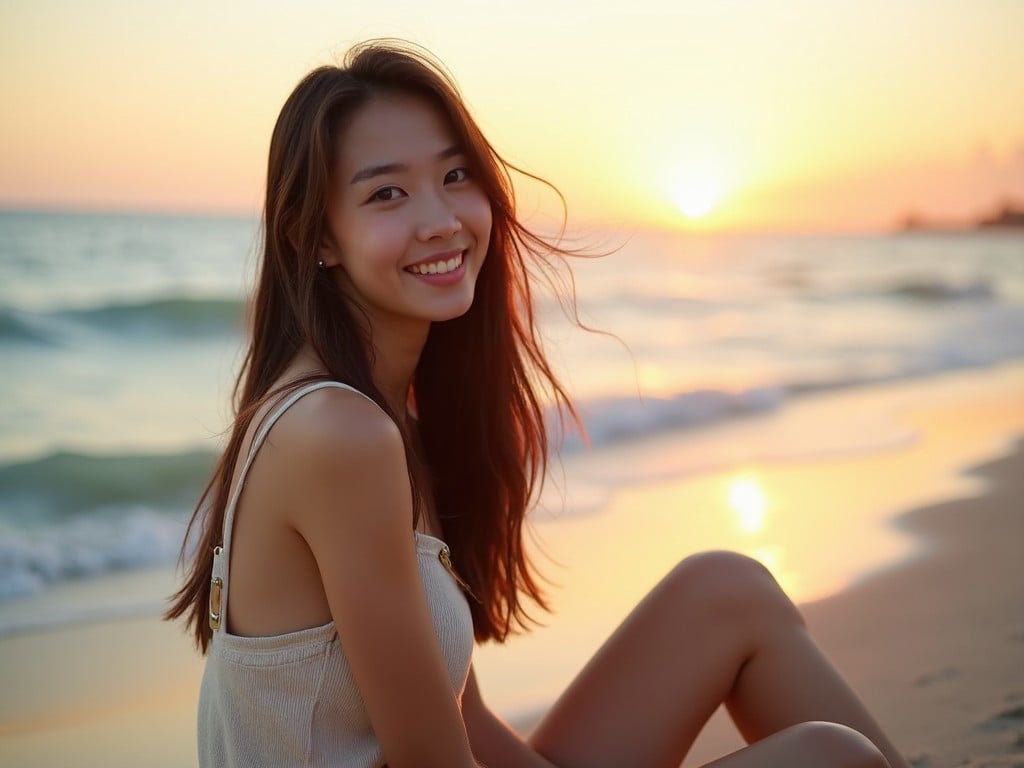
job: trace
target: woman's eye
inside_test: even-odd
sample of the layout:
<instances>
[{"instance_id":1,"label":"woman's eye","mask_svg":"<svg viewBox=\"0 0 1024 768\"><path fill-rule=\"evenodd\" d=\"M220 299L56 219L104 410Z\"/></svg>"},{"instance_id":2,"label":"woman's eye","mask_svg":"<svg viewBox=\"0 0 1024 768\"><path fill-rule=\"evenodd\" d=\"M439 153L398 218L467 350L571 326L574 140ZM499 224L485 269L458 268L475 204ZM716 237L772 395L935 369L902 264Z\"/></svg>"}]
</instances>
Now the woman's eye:
<instances>
[{"instance_id":1,"label":"woman's eye","mask_svg":"<svg viewBox=\"0 0 1024 768\"><path fill-rule=\"evenodd\" d=\"M388 186L375 191L371 196L370 201L373 202L385 202L394 201L405 194L400 188L393 186Z\"/></svg>"},{"instance_id":2,"label":"woman's eye","mask_svg":"<svg viewBox=\"0 0 1024 768\"><path fill-rule=\"evenodd\" d=\"M444 184L455 183L465 181L468 177L468 173L467 169L460 167L461 168L456 168L447 172L444 179Z\"/></svg>"}]
</instances>

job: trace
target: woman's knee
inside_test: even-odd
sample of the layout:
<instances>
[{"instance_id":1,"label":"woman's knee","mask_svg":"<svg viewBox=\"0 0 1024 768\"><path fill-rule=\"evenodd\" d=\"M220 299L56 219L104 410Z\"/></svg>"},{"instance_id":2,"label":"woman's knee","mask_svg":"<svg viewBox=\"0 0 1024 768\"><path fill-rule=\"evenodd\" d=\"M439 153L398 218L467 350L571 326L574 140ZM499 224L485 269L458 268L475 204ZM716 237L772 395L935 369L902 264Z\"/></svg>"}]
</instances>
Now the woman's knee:
<instances>
[{"instance_id":1,"label":"woman's knee","mask_svg":"<svg viewBox=\"0 0 1024 768\"><path fill-rule=\"evenodd\" d=\"M794 743L793 753L800 756L801 764L828 766L832 768L890 768L888 761L873 743L859 732L847 726L831 722L806 722L788 729L785 733Z\"/></svg>"},{"instance_id":2,"label":"woman's knee","mask_svg":"<svg viewBox=\"0 0 1024 768\"><path fill-rule=\"evenodd\" d=\"M803 623L801 615L767 568L757 560L735 552L725 551L709 551L687 557L674 568L668 578L674 588L714 617L738 618L745 621L765 619Z\"/></svg>"}]
</instances>

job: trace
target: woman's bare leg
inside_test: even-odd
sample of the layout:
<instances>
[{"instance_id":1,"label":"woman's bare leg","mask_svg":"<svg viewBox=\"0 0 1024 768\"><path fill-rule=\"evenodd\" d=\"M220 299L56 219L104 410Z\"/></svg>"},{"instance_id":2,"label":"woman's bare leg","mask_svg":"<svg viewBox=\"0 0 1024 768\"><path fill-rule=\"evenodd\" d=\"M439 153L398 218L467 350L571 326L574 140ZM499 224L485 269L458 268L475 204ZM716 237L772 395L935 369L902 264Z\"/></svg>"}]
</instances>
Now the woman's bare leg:
<instances>
[{"instance_id":1,"label":"woman's bare leg","mask_svg":"<svg viewBox=\"0 0 1024 768\"><path fill-rule=\"evenodd\" d=\"M838 754L822 766L886 765L880 754L873 751L875 762L864 762L865 742L847 729L810 723L817 720L845 725L866 736L894 768L906 768L905 762L807 633L802 617L766 569L748 557L716 551L685 559L640 603L561 696L529 740L538 751L561 768L611 766L678 766L712 712L724 701L745 740L761 743L716 763L716 768L745 768L753 757L769 766L799 759L820 753L821 743L827 741ZM837 745L851 741L844 751Z\"/></svg>"},{"instance_id":2,"label":"woman's bare leg","mask_svg":"<svg viewBox=\"0 0 1024 768\"><path fill-rule=\"evenodd\" d=\"M848 768L887 768L889 764L874 745L861 733L845 726L830 722L807 722L791 727L767 737L746 748L704 766L703 768L807 768L811 767Z\"/></svg>"}]
</instances>

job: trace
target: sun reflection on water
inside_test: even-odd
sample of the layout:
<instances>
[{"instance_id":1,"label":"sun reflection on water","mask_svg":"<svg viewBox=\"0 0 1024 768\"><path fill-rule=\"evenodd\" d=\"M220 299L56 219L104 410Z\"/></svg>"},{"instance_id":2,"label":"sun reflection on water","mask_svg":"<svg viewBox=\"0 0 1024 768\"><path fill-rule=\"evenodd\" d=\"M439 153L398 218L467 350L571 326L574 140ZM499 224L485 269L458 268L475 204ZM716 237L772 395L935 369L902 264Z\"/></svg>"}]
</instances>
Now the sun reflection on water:
<instances>
[{"instance_id":1,"label":"sun reflection on water","mask_svg":"<svg viewBox=\"0 0 1024 768\"><path fill-rule=\"evenodd\" d=\"M766 500L761 485L755 480L747 476L740 476L731 481L728 488L728 501L736 516L736 525L742 533L752 534L762 532L766 524Z\"/></svg>"},{"instance_id":2,"label":"sun reflection on water","mask_svg":"<svg viewBox=\"0 0 1024 768\"><path fill-rule=\"evenodd\" d=\"M797 587L796 573L785 567L786 555L784 548L779 544L780 538L777 531L774 538L765 536L768 529L768 495L763 484L756 478L749 475L739 475L730 480L727 485L727 502L733 513L735 528L742 536L753 539L748 547L741 547L750 556L762 563L772 574L785 591L789 592Z\"/></svg>"}]
</instances>

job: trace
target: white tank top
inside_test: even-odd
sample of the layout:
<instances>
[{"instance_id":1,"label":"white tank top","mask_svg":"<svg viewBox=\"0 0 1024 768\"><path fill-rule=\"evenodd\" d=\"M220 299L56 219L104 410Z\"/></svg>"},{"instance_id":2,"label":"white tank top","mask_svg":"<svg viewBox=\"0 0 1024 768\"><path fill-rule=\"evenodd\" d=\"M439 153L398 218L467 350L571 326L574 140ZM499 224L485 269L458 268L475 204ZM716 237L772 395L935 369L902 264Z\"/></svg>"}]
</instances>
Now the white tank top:
<instances>
[{"instance_id":1,"label":"white tank top","mask_svg":"<svg viewBox=\"0 0 1024 768\"><path fill-rule=\"evenodd\" d=\"M297 766L341 768L379 768L385 762L333 623L270 637L242 637L226 633L232 524L235 509L250 466L272 426L289 407L306 394L325 387L342 388L367 396L340 382L318 382L297 390L272 414L254 440L225 514L222 547L215 553L213 579L220 580L220 600L211 595L211 625L215 626L200 691L198 714L198 745L200 766L206 768L234 766L278 768ZM465 596L444 563L450 562L448 548L442 540L414 531L419 569L440 647L446 661L454 693L461 698L468 674L474 641L471 615Z\"/></svg>"}]
</instances>

